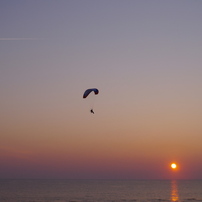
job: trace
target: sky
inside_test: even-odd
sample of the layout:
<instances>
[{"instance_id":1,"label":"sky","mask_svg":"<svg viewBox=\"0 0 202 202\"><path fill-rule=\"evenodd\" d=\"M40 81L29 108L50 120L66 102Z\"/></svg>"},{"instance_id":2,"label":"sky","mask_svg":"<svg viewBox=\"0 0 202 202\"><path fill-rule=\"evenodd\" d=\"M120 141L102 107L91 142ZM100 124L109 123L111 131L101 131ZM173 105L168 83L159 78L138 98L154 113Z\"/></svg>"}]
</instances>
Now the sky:
<instances>
[{"instance_id":1,"label":"sky","mask_svg":"<svg viewBox=\"0 0 202 202\"><path fill-rule=\"evenodd\" d=\"M202 14L202 1L198 0L151 0L66 0L29 0L0 0L0 7L0 123L0 178L65 179L202 179L202 123L202 92L202 28L201 24ZM99 88L99 95L91 95L84 100L82 96L85 90L91 88ZM174 161L177 165L177 170L172 170L170 166ZM95 114L89 113L92 107Z\"/></svg>"}]
</instances>

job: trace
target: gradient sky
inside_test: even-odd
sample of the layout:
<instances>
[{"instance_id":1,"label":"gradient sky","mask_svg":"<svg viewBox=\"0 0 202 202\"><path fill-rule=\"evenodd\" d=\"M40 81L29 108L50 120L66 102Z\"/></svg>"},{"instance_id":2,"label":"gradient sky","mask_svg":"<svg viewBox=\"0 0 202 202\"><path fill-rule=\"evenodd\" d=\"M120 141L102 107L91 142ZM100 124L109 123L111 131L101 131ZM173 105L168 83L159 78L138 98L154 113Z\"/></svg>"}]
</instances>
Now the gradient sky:
<instances>
[{"instance_id":1,"label":"gradient sky","mask_svg":"<svg viewBox=\"0 0 202 202\"><path fill-rule=\"evenodd\" d=\"M196 0L123 0L57 0L17 0L0 0L0 7L0 141L0 178L51 178L82 179L86 178L97 179L168 179L172 178L183 179L202 179L202 92L202 24L202 0ZM101 92L95 99L91 96L88 100L81 97L86 89L97 87ZM170 165L173 161L179 165L177 171L171 171ZM95 111L94 115L89 112L92 103Z\"/></svg>"}]
</instances>

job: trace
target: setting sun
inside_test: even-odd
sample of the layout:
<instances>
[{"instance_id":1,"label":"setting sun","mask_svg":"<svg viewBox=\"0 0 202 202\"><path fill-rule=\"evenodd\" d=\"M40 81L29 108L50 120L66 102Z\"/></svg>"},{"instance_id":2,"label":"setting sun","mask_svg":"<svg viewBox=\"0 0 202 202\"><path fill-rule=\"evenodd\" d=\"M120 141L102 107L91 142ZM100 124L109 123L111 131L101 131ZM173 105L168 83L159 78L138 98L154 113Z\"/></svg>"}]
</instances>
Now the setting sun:
<instances>
[{"instance_id":1,"label":"setting sun","mask_svg":"<svg viewBox=\"0 0 202 202\"><path fill-rule=\"evenodd\" d=\"M171 166L172 169L176 169L177 167L178 166L174 163L172 163Z\"/></svg>"}]
</instances>

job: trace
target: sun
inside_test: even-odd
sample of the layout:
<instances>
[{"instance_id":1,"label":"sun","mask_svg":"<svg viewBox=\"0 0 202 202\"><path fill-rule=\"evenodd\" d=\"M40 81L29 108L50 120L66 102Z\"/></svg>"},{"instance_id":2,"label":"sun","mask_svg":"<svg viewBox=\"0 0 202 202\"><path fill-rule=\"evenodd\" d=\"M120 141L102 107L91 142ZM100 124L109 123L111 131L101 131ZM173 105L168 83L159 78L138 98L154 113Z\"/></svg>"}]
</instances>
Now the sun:
<instances>
[{"instance_id":1,"label":"sun","mask_svg":"<svg viewBox=\"0 0 202 202\"><path fill-rule=\"evenodd\" d=\"M176 163L172 163L171 166L171 168L175 170L177 168L177 164Z\"/></svg>"}]
</instances>

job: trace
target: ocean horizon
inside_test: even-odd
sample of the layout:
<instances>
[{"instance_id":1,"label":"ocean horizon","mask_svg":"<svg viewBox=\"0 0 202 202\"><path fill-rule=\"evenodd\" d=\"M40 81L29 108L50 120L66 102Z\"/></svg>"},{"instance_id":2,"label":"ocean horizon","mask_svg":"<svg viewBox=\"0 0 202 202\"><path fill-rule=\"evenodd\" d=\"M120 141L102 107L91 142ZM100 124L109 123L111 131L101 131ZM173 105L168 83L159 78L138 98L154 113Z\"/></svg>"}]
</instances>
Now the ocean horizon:
<instances>
[{"instance_id":1,"label":"ocean horizon","mask_svg":"<svg viewBox=\"0 0 202 202\"><path fill-rule=\"evenodd\" d=\"M0 201L16 202L25 202L29 201L36 202L68 202L92 202L96 201L100 202L102 201L106 202L137 201L143 202L150 201L171 201L175 202L192 201L202 201L202 180L131 180L124 180L110 179L106 180L100 179L97 180L93 179L79 179L75 180L71 179L0 179Z\"/></svg>"}]
</instances>

